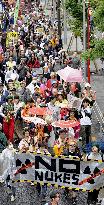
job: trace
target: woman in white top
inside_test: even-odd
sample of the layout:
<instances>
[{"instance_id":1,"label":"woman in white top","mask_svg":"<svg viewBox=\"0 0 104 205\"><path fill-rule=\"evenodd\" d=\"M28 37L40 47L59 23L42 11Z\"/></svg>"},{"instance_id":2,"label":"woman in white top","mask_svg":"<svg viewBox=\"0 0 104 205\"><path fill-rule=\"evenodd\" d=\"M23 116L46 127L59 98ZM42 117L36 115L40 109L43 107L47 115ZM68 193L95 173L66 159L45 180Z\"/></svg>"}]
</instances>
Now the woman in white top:
<instances>
[{"instance_id":1,"label":"woman in white top","mask_svg":"<svg viewBox=\"0 0 104 205\"><path fill-rule=\"evenodd\" d=\"M0 177L0 181L1 183L5 182L7 187L11 190L11 201L14 201L15 199L15 195L16 191L15 188L12 183L12 179L13 179L16 168L14 153L15 153L15 148L14 150L13 145L12 143L8 141L8 145L2 152L0 156L0 171L2 172Z\"/></svg>"},{"instance_id":2,"label":"woman in white top","mask_svg":"<svg viewBox=\"0 0 104 205\"><path fill-rule=\"evenodd\" d=\"M28 150L29 150L30 143L31 141L31 137L29 136L29 132L30 131L26 130L24 132L24 137L20 142L18 147L19 149L19 151L26 152Z\"/></svg>"},{"instance_id":3,"label":"woman in white top","mask_svg":"<svg viewBox=\"0 0 104 205\"><path fill-rule=\"evenodd\" d=\"M100 152L99 145L97 144L93 144L92 149L89 155L88 153L86 156L86 160L103 160L103 158ZM100 189L94 189L93 192L88 192L88 196L87 201L88 205L96 205L96 204L98 201L98 197Z\"/></svg>"}]
</instances>

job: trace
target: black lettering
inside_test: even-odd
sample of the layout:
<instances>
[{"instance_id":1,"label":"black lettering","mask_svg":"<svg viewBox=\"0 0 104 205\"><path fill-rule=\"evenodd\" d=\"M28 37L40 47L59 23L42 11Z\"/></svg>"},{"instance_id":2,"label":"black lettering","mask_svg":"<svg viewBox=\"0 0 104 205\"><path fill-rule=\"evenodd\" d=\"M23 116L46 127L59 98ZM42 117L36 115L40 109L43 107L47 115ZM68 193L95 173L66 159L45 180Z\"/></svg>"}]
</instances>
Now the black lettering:
<instances>
[{"instance_id":1,"label":"black lettering","mask_svg":"<svg viewBox=\"0 0 104 205\"><path fill-rule=\"evenodd\" d=\"M35 171L35 180L36 180L40 179L38 180L43 181L43 172L40 172L40 173L37 171Z\"/></svg>"},{"instance_id":2,"label":"black lettering","mask_svg":"<svg viewBox=\"0 0 104 205\"><path fill-rule=\"evenodd\" d=\"M57 175L59 174L55 173L55 182L58 182L59 179L61 183L62 181L62 177L61 179L62 175L63 174Z\"/></svg>"},{"instance_id":3,"label":"black lettering","mask_svg":"<svg viewBox=\"0 0 104 205\"><path fill-rule=\"evenodd\" d=\"M70 184L70 174L64 173L63 182L63 183L67 183Z\"/></svg>"},{"instance_id":4,"label":"black lettering","mask_svg":"<svg viewBox=\"0 0 104 205\"><path fill-rule=\"evenodd\" d=\"M52 176L48 177L49 173L50 172L46 171L45 176L45 180L48 181L53 181L53 173L51 171L51 175Z\"/></svg>"},{"instance_id":5,"label":"black lettering","mask_svg":"<svg viewBox=\"0 0 104 205\"><path fill-rule=\"evenodd\" d=\"M38 169L39 169L39 163L40 163L45 166L46 169L51 171L56 172L56 159L51 159L50 157L51 161L51 165L50 165L45 161L44 160L41 156L35 156L35 168Z\"/></svg>"},{"instance_id":6,"label":"black lettering","mask_svg":"<svg viewBox=\"0 0 104 205\"><path fill-rule=\"evenodd\" d=\"M71 184L78 185L79 181L79 175L73 174L72 178L74 181L75 182L71 182L73 183Z\"/></svg>"},{"instance_id":7,"label":"black lettering","mask_svg":"<svg viewBox=\"0 0 104 205\"><path fill-rule=\"evenodd\" d=\"M68 160L64 159L59 159L59 172L70 173L80 174L80 161L70 160L66 159ZM71 165L75 165L75 169L70 167L72 166ZM66 165L66 167L68 167L68 164L69 166L70 164L69 168L66 168L63 166Z\"/></svg>"}]
</instances>

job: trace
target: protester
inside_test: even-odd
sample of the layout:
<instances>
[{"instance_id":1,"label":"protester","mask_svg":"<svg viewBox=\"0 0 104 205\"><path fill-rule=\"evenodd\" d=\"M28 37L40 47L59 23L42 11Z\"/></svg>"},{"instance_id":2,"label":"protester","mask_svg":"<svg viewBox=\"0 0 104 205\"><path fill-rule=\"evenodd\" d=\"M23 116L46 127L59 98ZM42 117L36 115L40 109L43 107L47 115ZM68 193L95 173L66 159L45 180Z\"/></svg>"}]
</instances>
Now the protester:
<instances>
[{"instance_id":1,"label":"protester","mask_svg":"<svg viewBox=\"0 0 104 205\"><path fill-rule=\"evenodd\" d=\"M95 103L96 97L96 92L91 89L91 85L88 83L86 83L85 86L85 90L83 90L84 95L85 93L85 97L86 97L90 100L92 105L93 105L94 101Z\"/></svg>"},{"instance_id":2,"label":"protester","mask_svg":"<svg viewBox=\"0 0 104 205\"><path fill-rule=\"evenodd\" d=\"M22 11L20 11L15 26L13 17L11 13L15 13L15 4L8 5L8 17L9 21L5 27L5 31L8 33L18 33L16 38L7 39L4 33L4 29L2 29L2 38L0 46L0 124L0 151L4 154L8 153L9 146L13 149L13 145L16 145L17 151L34 153L45 155L50 155L57 157L69 157L81 158L86 146L91 140L91 130L92 122L91 118L92 114L92 108L96 100L96 93L88 82L84 84L84 89L82 89L82 84L76 81L67 82L57 75L57 71L65 68L68 64L75 69L81 69L81 64L79 55L75 52L71 57L62 47L62 42L51 18L45 14L45 7L40 5L40 1L34 1L30 2L26 1ZM59 192L55 192L53 191L50 196L51 200L47 205L58 205L60 196ZM86 158L97 159L101 159L100 153L93 145L92 152ZM47 187L46 185L41 188L39 182L36 188L39 195L43 192L46 197ZM73 204L76 204L77 195L75 191L69 192L68 190L68 197L72 199ZM11 201L15 200L15 192L11 185L12 195ZM9 145L5 150L8 139L10 141ZM88 195L88 200L93 196ZM8 185L8 175L6 179ZM99 196L97 192L96 198ZM5 18L7 19L7 14Z\"/></svg>"},{"instance_id":3,"label":"protester","mask_svg":"<svg viewBox=\"0 0 104 205\"><path fill-rule=\"evenodd\" d=\"M91 110L90 103L89 99L85 98L82 103L82 106L80 112L80 122L81 126L80 137L82 137L83 147L84 150L84 146L90 142L91 132L91 123L92 125L91 118L92 112Z\"/></svg>"},{"instance_id":4,"label":"protester","mask_svg":"<svg viewBox=\"0 0 104 205\"><path fill-rule=\"evenodd\" d=\"M96 144L93 144L92 148L91 153L90 153L86 155L86 160L94 160L98 161L98 160L102 161L103 159L103 154L102 156L101 152L99 148L99 145L95 143ZM92 204L96 204L98 201L98 196L100 189L94 189L93 192L88 192L88 197L87 202L88 200L88 205Z\"/></svg>"},{"instance_id":5,"label":"protester","mask_svg":"<svg viewBox=\"0 0 104 205\"><path fill-rule=\"evenodd\" d=\"M13 202L15 199L15 195L16 191L15 188L12 183L13 175L14 172L15 174L16 166L14 157L14 153L15 149L14 151L13 145L12 143L8 141L8 145L7 146L3 151L0 156L0 164L4 165L2 166L4 170L4 171L0 179L1 182L3 182L1 183L6 182L7 187L11 190L11 201Z\"/></svg>"},{"instance_id":6,"label":"protester","mask_svg":"<svg viewBox=\"0 0 104 205\"><path fill-rule=\"evenodd\" d=\"M28 128L26 128L24 132L24 139L21 140L19 144L19 147L18 147L20 151L25 152L28 150L29 150L30 143L31 137L30 139Z\"/></svg>"},{"instance_id":7,"label":"protester","mask_svg":"<svg viewBox=\"0 0 104 205\"><path fill-rule=\"evenodd\" d=\"M59 192L57 191L52 191L50 195L50 200L51 198L50 202L45 204L46 205L58 205L59 204L60 196Z\"/></svg>"},{"instance_id":8,"label":"protester","mask_svg":"<svg viewBox=\"0 0 104 205\"><path fill-rule=\"evenodd\" d=\"M7 139L5 135L2 131L2 124L0 122L0 152L1 152L6 148L7 144Z\"/></svg>"},{"instance_id":9,"label":"protester","mask_svg":"<svg viewBox=\"0 0 104 205\"><path fill-rule=\"evenodd\" d=\"M68 139L67 148L63 153L65 156L73 157L77 159L77 158L81 159L82 156L79 148L77 144L77 141L72 138L70 138ZM76 205L77 203L77 192L72 190L73 191L69 191L68 188L65 188L65 193L66 197L69 197L71 202L72 202L72 205Z\"/></svg>"},{"instance_id":10,"label":"protester","mask_svg":"<svg viewBox=\"0 0 104 205\"><path fill-rule=\"evenodd\" d=\"M66 145L66 141L65 130L60 130L59 132L59 136L57 140L55 142L53 150L54 150L54 154L58 156L60 156L63 152L64 146Z\"/></svg>"}]
</instances>

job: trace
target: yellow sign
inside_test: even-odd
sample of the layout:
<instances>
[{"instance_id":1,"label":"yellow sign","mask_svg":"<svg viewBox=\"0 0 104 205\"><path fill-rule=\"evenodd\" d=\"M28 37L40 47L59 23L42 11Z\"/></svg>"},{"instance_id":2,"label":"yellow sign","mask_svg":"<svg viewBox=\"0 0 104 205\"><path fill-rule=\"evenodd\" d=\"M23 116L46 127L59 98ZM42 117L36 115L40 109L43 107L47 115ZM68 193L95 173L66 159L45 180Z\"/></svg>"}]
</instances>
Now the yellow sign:
<instances>
[{"instance_id":1,"label":"yellow sign","mask_svg":"<svg viewBox=\"0 0 104 205\"><path fill-rule=\"evenodd\" d=\"M17 42L18 38L18 32L8 32L7 35L6 41L6 45L7 47L10 43L15 44Z\"/></svg>"},{"instance_id":2,"label":"yellow sign","mask_svg":"<svg viewBox=\"0 0 104 205\"><path fill-rule=\"evenodd\" d=\"M36 31L38 33L43 33L44 32L44 28L37 28Z\"/></svg>"}]
</instances>

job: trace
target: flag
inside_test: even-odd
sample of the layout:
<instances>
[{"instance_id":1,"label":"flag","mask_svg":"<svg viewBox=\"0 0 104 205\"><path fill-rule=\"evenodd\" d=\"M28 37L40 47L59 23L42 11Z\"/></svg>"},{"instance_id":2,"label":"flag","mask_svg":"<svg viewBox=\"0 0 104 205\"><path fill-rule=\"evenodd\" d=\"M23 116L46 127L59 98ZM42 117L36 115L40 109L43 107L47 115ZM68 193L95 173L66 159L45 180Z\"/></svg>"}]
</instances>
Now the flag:
<instances>
[{"instance_id":1,"label":"flag","mask_svg":"<svg viewBox=\"0 0 104 205\"><path fill-rule=\"evenodd\" d=\"M15 26L17 21L19 10L20 4L20 0L17 0L15 8L14 17L14 24Z\"/></svg>"}]
</instances>

